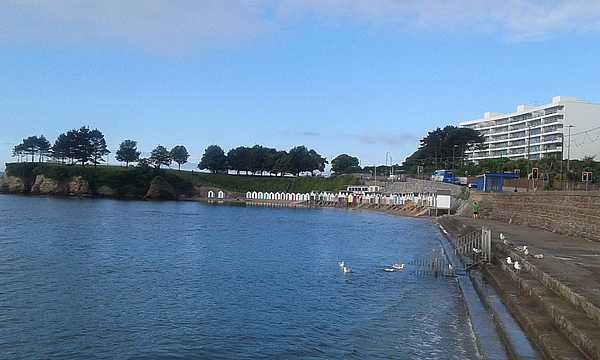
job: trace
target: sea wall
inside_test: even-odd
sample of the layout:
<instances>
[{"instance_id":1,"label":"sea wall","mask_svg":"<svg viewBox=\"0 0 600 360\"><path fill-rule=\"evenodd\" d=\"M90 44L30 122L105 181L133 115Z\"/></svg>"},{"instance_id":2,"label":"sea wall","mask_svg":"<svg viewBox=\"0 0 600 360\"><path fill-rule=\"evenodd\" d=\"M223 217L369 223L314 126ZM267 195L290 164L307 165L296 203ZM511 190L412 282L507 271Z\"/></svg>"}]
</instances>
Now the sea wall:
<instances>
[{"instance_id":1,"label":"sea wall","mask_svg":"<svg viewBox=\"0 0 600 360\"><path fill-rule=\"evenodd\" d=\"M495 220L537 228L566 235L586 238L591 240L600 241L600 192L532 192L530 193L476 193L472 194L472 200L479 201L481 206L481 218Z\"/></svg>"}]
</instances>

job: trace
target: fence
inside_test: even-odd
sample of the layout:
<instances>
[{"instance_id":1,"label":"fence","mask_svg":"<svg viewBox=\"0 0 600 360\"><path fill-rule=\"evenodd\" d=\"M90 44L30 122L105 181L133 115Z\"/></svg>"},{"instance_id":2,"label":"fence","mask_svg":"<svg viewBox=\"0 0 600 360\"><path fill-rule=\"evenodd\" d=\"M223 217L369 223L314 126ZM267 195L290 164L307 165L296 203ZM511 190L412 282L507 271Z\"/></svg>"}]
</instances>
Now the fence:
<instances>
[{"instance_id":1,"label":"fence","mask_svg":"<svg viewBox=\"0 0 600 360\"><path fill-rule=\"evenodd\" d=\"M459 237L450 239L454 248L454 252L460 259L465 266L466 270L481 263L487 263L491 261L492 252L491 239L491 230L487 228L482 228L481 231L475 231Z\"/></svg>"}]
</instances>

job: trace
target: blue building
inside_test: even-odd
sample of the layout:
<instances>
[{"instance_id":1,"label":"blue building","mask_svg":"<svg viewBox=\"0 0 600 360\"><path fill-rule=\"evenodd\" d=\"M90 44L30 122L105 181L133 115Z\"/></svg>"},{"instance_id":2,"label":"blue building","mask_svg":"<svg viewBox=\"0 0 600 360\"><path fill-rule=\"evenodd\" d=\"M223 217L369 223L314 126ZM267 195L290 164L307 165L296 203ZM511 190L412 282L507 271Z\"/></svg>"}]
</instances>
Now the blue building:
<instances>
[{"instance_id":1,"label":"blue building","mask_svg":"<svg viewBox=\"0 0 600 360\"><path fill-rule=\"evenodd\" d=\"M520 174L512 173L487 173L477 177L477 179L474 183L476 186L477 190L485 192L503 192L504 180L509 179L518 179Z\"/></svg>"}]
</instances>

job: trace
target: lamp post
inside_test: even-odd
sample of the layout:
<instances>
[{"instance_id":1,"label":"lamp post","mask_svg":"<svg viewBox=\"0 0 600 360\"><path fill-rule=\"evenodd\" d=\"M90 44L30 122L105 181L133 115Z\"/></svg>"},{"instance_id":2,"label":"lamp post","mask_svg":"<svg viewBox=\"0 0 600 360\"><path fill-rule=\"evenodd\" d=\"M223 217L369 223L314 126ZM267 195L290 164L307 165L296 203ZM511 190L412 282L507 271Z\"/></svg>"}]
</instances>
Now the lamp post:
<instances>
[{"instance_id":1,"label":"lamp post","mask_svg":"<svg viewBox=\"0 0 600 360\"><path fill-rule=\"evenodd\" d=\"M452 160L453 158L452 165L454 171L456 169L455 158L455 149L459 147L458 146L456 143L454 146L453 144L452 155Z\"/></svg>"},{"instance_id":2,"label":"lamp post","mask_svg":"<svg viewBox=\"0 0 600 360\"><path fill-rule=\"evenodd\" d=\"M388 175L390 175L389 167L388 162L389 152L386 152L386 166L388 166Z\"/></svg>"},{"instance_id":3,"label":"lamp post","mask_svg":"<svg viewBox=\"0 0 600 360\"><path fill-rule=\"evenodd\" d=\"M568 192L569 188L569 184L570 164L570 159L571 139L571 128L575 127L573 125L569 125L567 126L568 130L568 138L567 157L567 178L566 189Z\"/></svg>"}]
</instances>

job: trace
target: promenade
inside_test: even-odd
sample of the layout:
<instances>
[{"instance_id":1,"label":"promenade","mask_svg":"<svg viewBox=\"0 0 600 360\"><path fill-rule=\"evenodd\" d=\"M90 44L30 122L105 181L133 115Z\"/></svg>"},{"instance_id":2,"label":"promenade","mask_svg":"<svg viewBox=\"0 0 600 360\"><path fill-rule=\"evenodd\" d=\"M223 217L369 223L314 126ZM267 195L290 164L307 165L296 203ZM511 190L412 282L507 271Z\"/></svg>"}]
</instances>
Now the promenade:
<instances>
[{"instance_id":1,"label":"promenade","mask_svg":"<svg viewBox=\"0 0 600 360\"><path fill-rule=\"evenodd\" d=\"M580 237L568 236L518 225L489 220L473 219L467 217L453 216L439 219L440 224L454 235L462 235L486 227L492 230L494 261L483 269L487 281L494 286L510 310L547 359L600 359L600 242ZM507 256L522 264L523 269L519 272L505 262ZM529 256L517 250L521 246L528 246ZM506 242L500 239L500 233L504 234ZM539 259L532 256L542 254L543 258Z\"/></svg>"}]
</instances>

